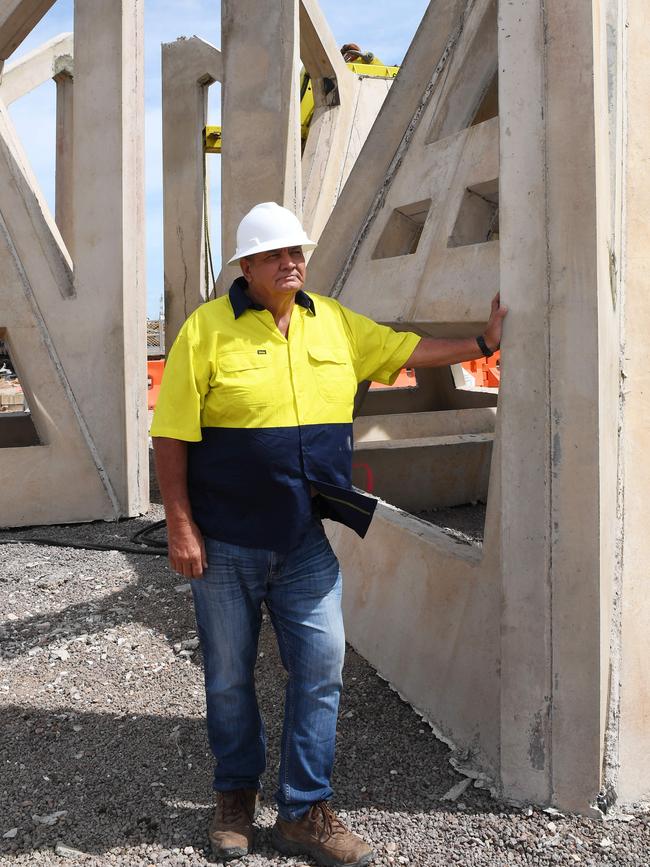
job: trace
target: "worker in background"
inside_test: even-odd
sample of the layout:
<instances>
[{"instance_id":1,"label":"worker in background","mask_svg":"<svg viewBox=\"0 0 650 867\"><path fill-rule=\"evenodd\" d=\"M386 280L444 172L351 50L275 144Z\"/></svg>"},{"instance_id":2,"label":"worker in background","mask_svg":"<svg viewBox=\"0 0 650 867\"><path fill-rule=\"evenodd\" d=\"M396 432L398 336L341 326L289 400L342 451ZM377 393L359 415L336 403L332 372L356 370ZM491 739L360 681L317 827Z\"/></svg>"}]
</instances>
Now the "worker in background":
<instances>
[{"instance_id":1,"label":"worker in background","mask_svg":"<svg viewBox=\"0 0 650 867\"><path fill-rule=\"evenodd\" d=\"M214 855L219 859L238 858L250 852L260 779L265 769L265 733L256 698L254 675L263 604L267 607L288 676L278 785L275 793L278 815L272 836L274 847L287 855L305 855L328 867L364 865L373 857L370 846L347 828L330 807L336 728L345 645L341 608L341 573L322 526L323 516L345 524L364 537L377 501L351 488L352 405L359 382L371 379L391 385L401 368L445 366L491 354L499 347L505 310L496 296L484 334L461 339L425 338L376 324L326 296L305 292L305 251L315 247L292 212L269 202L255 206L239 223L235 261L243 272L224 296L200 306L185 322L169 355L152 426L158 478L166 512L170 567L190 580L204 661L208 736L215 760L214 787L218 804L208 830Z\"/></svg>"}]
</instances>

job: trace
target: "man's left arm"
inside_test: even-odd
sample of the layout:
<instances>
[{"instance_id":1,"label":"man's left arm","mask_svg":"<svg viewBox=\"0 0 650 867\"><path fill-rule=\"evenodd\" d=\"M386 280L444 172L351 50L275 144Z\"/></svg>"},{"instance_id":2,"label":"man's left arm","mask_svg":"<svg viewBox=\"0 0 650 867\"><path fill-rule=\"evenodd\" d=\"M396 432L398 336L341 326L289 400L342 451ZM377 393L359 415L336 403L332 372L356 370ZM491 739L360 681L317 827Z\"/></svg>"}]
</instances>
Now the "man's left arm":
<instances>
[{"instance_id":1,"label":"man's left arm","mask_svg":"<svg viewBox=\"0 0 650 867\"><path fill-rule=\"evenodd\" d=\"M422 338L404 365L406 367L419 368L445 366L484 357L485 352L480 346L476 337L460 338L426 338ZM503 321L507 313L507 308L500 304L500 297L498 293L492 301L490 317L484 331L481 336L489 352L494 352L499 348L501 340Z\"/></svg>"}]
</instances>

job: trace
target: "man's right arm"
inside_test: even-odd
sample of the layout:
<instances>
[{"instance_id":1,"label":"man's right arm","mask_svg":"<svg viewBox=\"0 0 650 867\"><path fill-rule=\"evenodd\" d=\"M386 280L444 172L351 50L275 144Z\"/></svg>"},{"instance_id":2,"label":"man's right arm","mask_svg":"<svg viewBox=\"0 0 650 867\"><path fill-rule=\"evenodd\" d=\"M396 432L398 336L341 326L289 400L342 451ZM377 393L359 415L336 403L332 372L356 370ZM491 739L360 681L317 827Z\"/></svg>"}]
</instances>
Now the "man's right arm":
<instances>
[{"instance_id":1,"label":"man's right arm","mask_svg":"<svg viewBox=\"0 0 650 867\"><path fill-rule=\"evenodd\" d=\"M169 561L172 569L187 578L200 578L207 565L207 561L203 537L192 517L187 484L187 445L186 441L163 437L153 437L157 476L165 510L167 526Z\"/></svg>"}]
</instances>

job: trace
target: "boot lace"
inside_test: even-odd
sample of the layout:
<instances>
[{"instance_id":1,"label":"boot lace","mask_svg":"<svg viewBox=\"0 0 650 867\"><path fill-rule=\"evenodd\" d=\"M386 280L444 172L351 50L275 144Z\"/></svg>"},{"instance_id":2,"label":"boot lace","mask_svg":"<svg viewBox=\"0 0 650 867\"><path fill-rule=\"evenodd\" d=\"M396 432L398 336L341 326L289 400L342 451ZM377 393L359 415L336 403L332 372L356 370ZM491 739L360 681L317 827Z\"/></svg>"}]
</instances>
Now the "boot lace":
<instances>
[{"instance_id":1,"label":"boot lace","mask_svg":"<svg viewBox=\"0 0 650 867\"><path fill-rule=\"evenodd\" d=\"M311 819L315 822L317 827L321 826L319 833L319 841L324 842L336 834L348 834L348 829L341 819L339 819L329 805L327 801L318 801L310 808Z\"/></svg>"}]
</instances>

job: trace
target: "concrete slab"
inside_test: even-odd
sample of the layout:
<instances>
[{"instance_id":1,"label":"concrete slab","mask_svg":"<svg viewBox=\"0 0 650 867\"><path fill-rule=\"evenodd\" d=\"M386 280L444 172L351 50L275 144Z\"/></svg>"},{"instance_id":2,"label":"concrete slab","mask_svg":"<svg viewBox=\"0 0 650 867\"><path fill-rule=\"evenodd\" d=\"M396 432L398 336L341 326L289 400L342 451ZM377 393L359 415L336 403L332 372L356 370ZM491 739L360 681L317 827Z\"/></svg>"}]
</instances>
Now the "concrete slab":
<instances>
[{"instance_id":1,"label":"concrete slab","mask_svg":"<svg viewBox=\"0 0 650 867\"><path fill-rule=\"evenodd\" d=\"M454 436L459 434L480 433L493 433L496 425L496 408L491 408L454 411L443 411L393 414L372 416L359 416L354 421L354 440L356 446L372 442L379 442L398 439L432 436Z\"/></svg>"},{"instance_id":2,"label":"concrete slab","mask_svg":"<svg viewBox=\"0 0 650 867\"><path fill-rule=\"evenodd\" d=\"M318 239L350 173L392 83L392 79L375 79L354 74L347 67L321 10L316 0L303 0L300 4L300 53L304 66L312 81L314 97L314 112L302 159L303 224L311 238Z\"/></svg>"},{"instance_id":3,"label":"concrete slab","mask_svg":"<svg viewBox=\"0 0 650 867\"><path fill-rule=\"evenodd\" d=\"M347 638L384 678L431 723L437 734L482 768L486 775L496 777L498 772L499 614L498 567L493 556L452 539L439 529L380 502L369 531L362 545L347 528L327 522L329 536L344 568L344 612ZM488 516L488 535L495 529Z\"/></svg>"}]
</instances>

